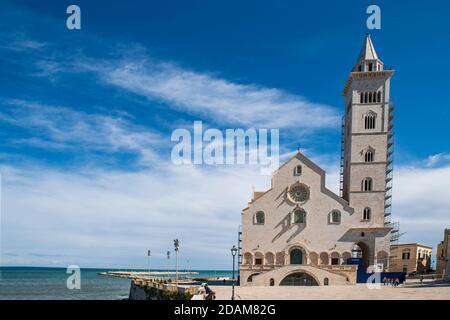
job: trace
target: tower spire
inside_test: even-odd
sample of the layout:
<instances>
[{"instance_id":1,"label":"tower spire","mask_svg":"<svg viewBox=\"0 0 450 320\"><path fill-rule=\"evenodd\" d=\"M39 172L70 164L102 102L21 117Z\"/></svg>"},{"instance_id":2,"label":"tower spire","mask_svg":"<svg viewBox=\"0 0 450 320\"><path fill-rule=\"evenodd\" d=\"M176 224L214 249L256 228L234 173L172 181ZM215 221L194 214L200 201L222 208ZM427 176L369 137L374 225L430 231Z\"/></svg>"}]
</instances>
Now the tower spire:
<instances>
[{"instance_id":1,"label":"tower spire","mask_svg":"<svg viewBox=\"0 0 450 320\"><path fill-rule=\"evenodd\" d=\"M371 37L369 33L367 33L364 40L359 56L355 65L352 71L358 71L362 72L367 71L379 71L383 70L383 62L379 58L374 47Z\"/></svg>"}]
</instances>

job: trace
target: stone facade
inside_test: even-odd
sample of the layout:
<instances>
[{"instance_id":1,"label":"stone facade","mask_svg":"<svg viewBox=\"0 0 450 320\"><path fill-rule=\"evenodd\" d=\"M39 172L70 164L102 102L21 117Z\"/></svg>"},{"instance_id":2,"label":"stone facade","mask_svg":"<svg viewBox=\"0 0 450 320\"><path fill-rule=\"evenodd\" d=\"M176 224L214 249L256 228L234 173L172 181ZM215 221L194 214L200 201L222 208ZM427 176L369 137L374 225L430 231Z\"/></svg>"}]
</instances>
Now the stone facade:
<instances>
[{"instance_id":1,"label":"stone facade","mask_svg":"<svg viewBox=\"0 0 450 320\"><path fill-rule=\"evenodd\" d=\"M447 281L450 281L450 265L449 261L450 257L450 229L445 229L444 236L444 240L439 243L437 248L436 257L436 275L442 275L442 278Z\"/></svg>"},{"instance_id":2,"label":"stone facade","mask_svg":"<svg viewBox=\"0 0 450 320\"><path fill-rule=\"evenodd\" d=\"M371 39L367 36L357 62L350 75L344 90L345 104L343 133L344 137L342 163L342 193L340 197L325 187L325 172L299 151L273 174L271 188L264 192L254 192L248 207L242 210L242 234L240 275L241 285L335 285L354 284L356 280L356 266L345 265L349 257L362 257L364 268L380 263L384 271L388 269L391 230L384 220L388 186L390 115L389 90L392 71L385 71L382 63L376 55Z\"/></svg>"},{"instance_id":3,"label":"stone facade","mask_svg":"<svg viewBox=\"0 0 450 320\"><path fill-rule=\"evenodd\" d=\"M406 272L407 274L416 273L421 274L426 273L431 271L431 265L432 247L427 246L417 243L411 243L407 244L399 244L391 246L390 267L390 271L397 272Z\"/></svg>"}]
</instances>

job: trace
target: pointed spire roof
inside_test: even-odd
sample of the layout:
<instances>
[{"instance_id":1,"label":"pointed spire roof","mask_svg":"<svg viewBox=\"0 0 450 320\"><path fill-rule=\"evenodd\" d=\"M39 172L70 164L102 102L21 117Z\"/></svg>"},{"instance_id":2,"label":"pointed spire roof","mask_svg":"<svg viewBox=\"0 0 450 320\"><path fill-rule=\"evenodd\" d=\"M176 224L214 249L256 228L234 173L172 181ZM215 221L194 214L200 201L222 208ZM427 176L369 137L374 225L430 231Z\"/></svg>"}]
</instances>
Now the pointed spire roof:
<instances>
[{"instance_id":1,"label":"pointed spire roof","mask_svg":"<svg viewBox=\"0 0 450 320\"><path fill-rule=\"evenodd\" d=\"M373 44L371 38L370 34L367 33L364 40L363 45L361 50L357 61L355 65L355 67L359 65L364 61L369 60L377 60L382 63L377 54Z\"/></svg>"}]
</instances>

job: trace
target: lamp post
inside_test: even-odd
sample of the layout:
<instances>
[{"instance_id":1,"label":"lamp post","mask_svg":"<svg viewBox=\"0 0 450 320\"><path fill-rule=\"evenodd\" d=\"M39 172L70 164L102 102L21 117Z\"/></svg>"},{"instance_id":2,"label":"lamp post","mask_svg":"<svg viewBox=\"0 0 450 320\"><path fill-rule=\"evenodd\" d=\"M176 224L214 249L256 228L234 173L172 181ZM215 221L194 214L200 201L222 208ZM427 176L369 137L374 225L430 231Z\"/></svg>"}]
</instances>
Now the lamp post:
<instances>
[{"instance_id":1,"label":"lamp post","mask_svg":"<svg viewBox=\"0 0 450 320\"><path fill-rule=\"evenodd\" d=\"M151 250L148 250L147 254L148 260L148 269L147 267L148 273L149 278L150 276L150 264Z\"/></svg>"},{"instance_id":2,"label":"lamp post","mask_svg":"<svg viewBox=\"0 0 450 320\"><path fill-rule=\"evenodd\" d=\"M234 244L232 248L231 247L231 252L233 259L233 263L232 284L232 295L231 300L235 300L235 296L234 292L235 288L235 257L237 253L238 250Z\"/></svg>"},{"instance_id":3,"label":"lamp post","mask_svg":"<svg viewBox=\"0 0 450 320\"><path fill-rule=\"evenodd\" d=\"M186 260L187 268L187 272L186 277L189 278L190 276L190 266L189 262L190 263L189 259Z\"/></svg>"},{"instance_id":4,"label":"lamp post","mask_svg":"<svg viewBox=\"0 0 450 320\"><path fill-rule=\"evenodd\" d=\"M180 240L176 239L175 238L174 243L176 258L176 285L178 288L178 255L179 245L179 241Z\"/></svg>"},{"instance_id":5,"label":"lamp post","mask_svg":"<svg viewBox=\"0 0 450 320\"><path fill-rule=\"evenodd\" d=\"M169 271L170 267L169 269L170 261L170 251L167 251L167 277L169 281Z\"/></svg>"}]
</instances>

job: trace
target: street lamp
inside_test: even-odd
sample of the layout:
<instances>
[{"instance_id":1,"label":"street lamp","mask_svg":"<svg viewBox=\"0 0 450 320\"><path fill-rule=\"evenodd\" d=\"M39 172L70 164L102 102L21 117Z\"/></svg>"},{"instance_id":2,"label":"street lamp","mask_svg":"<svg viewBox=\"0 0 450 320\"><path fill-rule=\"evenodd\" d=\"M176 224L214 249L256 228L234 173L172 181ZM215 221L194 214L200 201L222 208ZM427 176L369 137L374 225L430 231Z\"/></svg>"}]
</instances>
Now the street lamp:
<instances>
[{"instance_id":1,"label":"street lamp","mask_svg":"<svg viewBox=\"0 0 450 320\"><path fill-rule=\"evenodd\" d=\"M174 243L176 258L176 285L178 288L178 255L179 245L179 241L180 240L176 239L175 238Z\"/></svg>"},{"instance_id":2,"label":"street lamp","mask_svg":"<svg viewBox=\"0 0 450 320\"><path fill-rule=\"evenodd\" d=\"M147 267L148 271L148 275L150 278L150 264L151 250L148 250L147 254L148 260L148 269Z\"/></svg>"},{"instance_id":3,"label":"street lamp","mask_svg":"<svg viewBox=\"0 0 450 320\"><path fill-rule=\"evenodd\" d=\"M169 272L170 256L170 251L167 251L167 277L169 281Z\"/></svg>"},{"instance_id":4,"label":"street lamp","mask_svg":"<svg viewBox=\"0 0 450 320\"><path fill-rule=\"evenodd\" d=\"M235 257L237 253L238 250L234 244L232 248L231 247L231 252L233 259L233 263L232 284L232 295L231 300L235 300L234 294L235 280Z\"/></svg>"}]
</instances>

